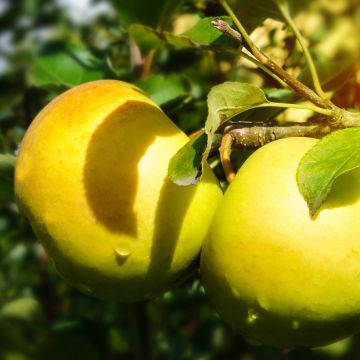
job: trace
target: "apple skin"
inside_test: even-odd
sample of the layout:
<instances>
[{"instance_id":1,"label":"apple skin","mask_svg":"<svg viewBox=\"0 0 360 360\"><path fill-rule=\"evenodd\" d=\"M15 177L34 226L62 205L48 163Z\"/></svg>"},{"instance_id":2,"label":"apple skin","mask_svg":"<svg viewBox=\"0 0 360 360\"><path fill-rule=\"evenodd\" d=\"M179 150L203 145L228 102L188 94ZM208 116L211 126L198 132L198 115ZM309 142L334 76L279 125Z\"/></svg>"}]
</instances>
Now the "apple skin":
<instances>
[{"instance_id":1,"label":"apple skin","mask_svg":"<svg viewBox=\"0 0 360 360\"><path fill-rule=\"evenodd\" d=\"M170 159L188 140L187 136L177 128L161 110L137 88L129 84L113 80L103 80L84 84L67 91L56 98L41 111L30 126L21 144L16 166L15 189L18 204L28 218L36 235L40 239L62 277L79 290L98 298L125 301L135 301L156 296L167 290L194 271L194 264L199 253L214 211L222 195L216 178L209 167L205 167L202 181L196 186L180 187L173 184L167 177L167 170Z\"/></svg>"},{"instance_id":2,"label":"apple skin","mask_svg":"<svg viewBox=\"0 0 360 360\"><path fill-rule=\"evenodd\" d=\"M297 167L302 156L316 143L315 139L294 137L276 141L264 146L251 155L237 173L235 180L231 183L217 209L202 251L200 273L210 301L223 319L250 341L276 347L312 347L330 343L352 334L360 329L360 170L355 170L341 176L336 180L328 197L315 216L311 218L306 204L297 187L296 176Z\"/></svg>"}]
</instances>

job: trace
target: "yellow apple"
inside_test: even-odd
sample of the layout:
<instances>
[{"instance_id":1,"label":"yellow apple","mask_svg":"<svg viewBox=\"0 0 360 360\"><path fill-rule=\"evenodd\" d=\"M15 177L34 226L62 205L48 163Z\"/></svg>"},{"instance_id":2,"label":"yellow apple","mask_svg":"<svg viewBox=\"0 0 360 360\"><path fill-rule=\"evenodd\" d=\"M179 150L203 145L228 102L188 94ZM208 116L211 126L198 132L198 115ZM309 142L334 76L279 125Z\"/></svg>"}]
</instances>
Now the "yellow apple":
<instances>
[{"instance_id":1,"label":"yellow apple","mask_svg":"<svg viewBox=\"0 0 360 360\"><path fill-rule=\"evenodd\" d=\"M67 91L55 99L40 112L31 125L22 142L17 160L15 188L18 204L28 218L37 236L41 240L63 278L83 292L100 298L127 301L135 301L154 296L168 289L191 272L208 229L213 213L222 194L215 177L209 168L205 167L202 181L196 186L180 187L171 183L167 176L167 168L171 157L188 141L188 137L176 127L162 111L138 89L127 83L111 80L104 80L84 84Z\"/></svg>"},{"instance_id":2,"label":"yellow apple","mask_svg":"<svg viewBox=\"0 0 360 360\"><path fill-rule=\"evenodd\" d=\"M251 341L277 347L292 347L315 346L329 343L360 330L360 170L351 171L337 179L328 197L315 216L311 217L306 204L297 187L296 176L297 167L302 156L316 143L316 139L295 137L276 141L261 148L251 155L237 173L235 180L231 183L217 209L202 252L200 273L210 300L222 318Z\"/></svg>"}]
</instances>

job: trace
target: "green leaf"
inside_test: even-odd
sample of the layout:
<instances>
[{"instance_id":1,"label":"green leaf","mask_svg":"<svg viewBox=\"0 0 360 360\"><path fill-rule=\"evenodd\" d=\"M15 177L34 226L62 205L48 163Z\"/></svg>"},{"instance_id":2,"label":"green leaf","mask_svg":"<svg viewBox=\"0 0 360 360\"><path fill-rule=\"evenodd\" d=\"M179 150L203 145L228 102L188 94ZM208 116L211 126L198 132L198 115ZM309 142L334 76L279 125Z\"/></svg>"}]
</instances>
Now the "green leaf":
<instances>
[{"instance_id":1,"label":"green leaf","mask_svg":"<svg viewBox=\"0 0 360 360\"><path fill-rule=\"evenodd\" d=\"M294 93L292 90L281 88L270 88L268 89L263 89L266 95L267 99L271 100L269 101L280 102L284 102L284 99L286 99L295 94Z\"/></svg>"},{"instance_id":2,"label":"green leaf","mask_svg":"<svg viewBox=\"0 0 360 360\"><path fill-rule=\"evenodd\" d=\"M208 47L218 45L231 46L232 44L221 32L214 28L211 22L215 19L222 19L232 24L231 18L227 16L223 16L221 17L211 17L202 19L191 29L180 35L175 35L169 32L156 30L150 27L139 24L132 24L129 28L129 33L134 40L143 50L148 51L168 45L170 45L176 48L198 48L204 46Z\"/></svg>"},{"instance_id":3,"label":"green leaf","mask_svg":"<svg viewBox=\"0 0 360 360\"><path fill-rule=\"evenodd\" d=\"M207 139L206 135L207 134L203 133L192 139L175 154L172 158L169 164L168 171L168 175L172 182L176 184L181 186L185 186L195 184L199 181L202 171L202 161L203 153L206 147Z\"/></svg>"},{"instance_id":4,"label":"green leaf","mask_svg":"<svg viewBox=\"0 0 360 360\"><path fill-rule=\"evenodd\" d=\"M84 359L89 360L97 360L104 359L104 353L100 357L98 347L101 347L96 343L101 341L101 338L93 339L85 333L85 334L57 334L51 334L45 338L37 348L35 359L38 360L65 360L63 359L72 360Z\"/></svg>"},{"instance_id":5,"label":"green leaf","mask_svg":"<svg viewBox=\"0 0 360 360\"><path fill-rule=\"evenodd\" d=\"M8 154L0 154L0 199L5 198L13 197L14 193L14 176L16 157L12 155Z\"/></svg>"},{"instance_id":6,"label":"green leaf","mask_svg":"<svg viewBox=\"0 0 360 360\"><path fill-rule=\"evenodd\" d=\"M360 166L360 128L352 128L337 131L327 136L322 139L304 155L298 167L297 176L298 187L306 202L312 215L318 210L328 195L336 178L343 174L352 170Z\"/></svg>"},{"instance_id":7,"label":"green leaf","mask_svg":"<svg viewBox=\"0 0 360 360\"><path fill-rule=\"evenodd\" d=\"M255 107L260 104L266 103L267 101L265 94L260 88L252 84L236 82L226 82L215 86L209 92L207 101L208 103L208 117L205 126L205 131L207 134L214 133L220 125L238 114Z\"/></svg>"},{"instance_id":8,"label":"green leaf","mask_svg":"<svg viewBox=\"0 0 360 360\"><path fill-rule=\"evenodd\" d=\"M80 47L72 46L65 46L61 44L52 44L43 50L42 50L30 68L29 75L29 79L32 84L36 86L59 85L70 87L89 81L101 79L104 77L104 64L95 58L86 50Z\"/></svg>"},{"instance_id":9,"label":"green leaf","mask_svg":"<svg viewBox=\"0 0 360 360\"><path fill-rule=\"evenodd\" d=\"M189 83L185 77L181 75L177 74L164 75L160 74L153 74L148 77L137 85L156 103L160 106L165 106L170 103L187 102L191 97L191 91Z\"/></svg>"},{"instance_id":10,"label":"green leaf","mask_svg":"<svg viewBox=\"0 0 360 360\"><path fill-rule=\"evenodd\" d=\"M232 25L233 23L232 19L228 16L222 16L218 17L209 17L201 19L194 27L187 31L181 35L187 37L193 42L197 44L207 46L215 44L220 38L224 40L228 38L223 35L223 34L212 25L212 21L219 19L226 21L228 24Z\"/></svg>"},{"instance_id":11,"label":"green leaf","mask_svg":"<svg viewBox=\"0 0 360 360\"><path fill-rule=\"evenodd\" d=\"M233 117L247 110L254 108L259 105L267 102L265 94L260 88L252 84L236 82L226 82L215 86L209 92L207 101L208 103L208 116L205 125L205 132L208 136L208 140L206 149L204 153L204 159L206 159L210 150L214 135L219 126Z\"/></svg>"},{"instance_id":12,"label":"green leaf","mask_svg":"<svg viewBox=\"0 0 360 360\"><path fill-rule=\"evenodd\" d=\"M24 351L28 350L28 346L25 339L22 328L16 323L12 321L0 318L0 340L1 350L20 350ZM2 355L1 353L0 351L0 355Z\"/></svg>"}]
</instances>

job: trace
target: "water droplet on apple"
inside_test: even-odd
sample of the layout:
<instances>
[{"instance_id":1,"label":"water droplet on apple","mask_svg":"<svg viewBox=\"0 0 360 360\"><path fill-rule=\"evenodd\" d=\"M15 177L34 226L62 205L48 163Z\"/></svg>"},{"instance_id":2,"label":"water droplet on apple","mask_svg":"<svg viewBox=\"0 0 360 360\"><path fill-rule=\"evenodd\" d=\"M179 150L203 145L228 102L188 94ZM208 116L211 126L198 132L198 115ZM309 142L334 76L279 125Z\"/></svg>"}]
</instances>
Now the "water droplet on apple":
<instances>
[{"instance_id":1,"label":"water droplet on apple","mask_svg":"<svg viewBox=\"0 0 360 360\"><path fill-rule=\"evenodd\" d=\"M250 324L254 323L258 318L258 314L252 309L249 309L248 312L247 318L247 322Z\"/></svg>"},{"instance_id":2,"label":"water droplet on apple","mask_svg":"<svg viewBox=\"0 0 360 360\"><path fill-rule=\"evenodd\" d=\"M122 264L128 259L132 252L126 249L118 247L114 247L115 256L118 263L121 264Z\"/></svg>"}]
</instances>

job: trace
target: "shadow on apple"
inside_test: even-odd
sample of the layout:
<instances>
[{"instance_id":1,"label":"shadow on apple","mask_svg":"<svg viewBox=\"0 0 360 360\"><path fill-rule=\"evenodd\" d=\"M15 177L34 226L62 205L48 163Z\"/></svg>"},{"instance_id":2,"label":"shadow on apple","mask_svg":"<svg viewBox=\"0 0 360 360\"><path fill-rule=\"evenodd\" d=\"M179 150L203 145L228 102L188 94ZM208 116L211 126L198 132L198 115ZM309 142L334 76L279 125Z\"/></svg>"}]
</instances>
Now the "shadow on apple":
<instances>
[{"instance_id":1,"label":"shadow on apple","mask_svg":"<svg viewBox=\"0 0 360 360\"><path fill-rule=\"evenodd\" d=\"M134 208L139 183L138 164L148 149L158 137L168 137L176 135L179 131L162 112L154 106L138 101L127 101L105 119L101 123L93 134L88 146L83 178L88 202L96 219L111 232L132 236L135 241L143 241L138 236L138 222L147 221L143 216L148 209L144 209L144 214L136 214ZM166 178L161 189L156 209L154 230L151 242L151 256L148 274L165 271L170 267L185 214L195 192L195 187L179 187ZM151 182L151 172L149 172L147 181ZM139 208L138 213L143 210ZM154 168L156 172L156 163Z\"/></svg>"}]
</instances>

